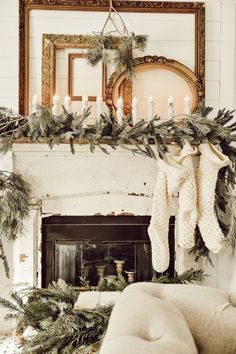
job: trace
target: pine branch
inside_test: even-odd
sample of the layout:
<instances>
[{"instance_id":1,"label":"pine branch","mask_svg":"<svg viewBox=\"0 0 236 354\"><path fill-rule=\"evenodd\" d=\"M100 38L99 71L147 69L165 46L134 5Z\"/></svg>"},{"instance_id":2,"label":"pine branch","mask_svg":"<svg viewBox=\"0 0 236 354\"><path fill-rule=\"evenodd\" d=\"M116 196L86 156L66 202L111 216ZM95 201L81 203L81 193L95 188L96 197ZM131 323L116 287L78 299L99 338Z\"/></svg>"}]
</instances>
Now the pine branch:
<instances>
[{"instance_id":1,"label":"pine branch","mask_svg":"<svg viewBox=\"0 0 236 354\"><path fill-rule=\"evenodd\" d=\"M0 260L2 261L4 268L6 277L9 279L10 277L10 271L9 266L6 255L5 253L3 244L1 238L0 239Z\"/></svg>"},{"instance_id":2,"label":"pine branch","mask_svg":"<svg viewBox=\"0 0 236 354\"><path fill-rule=\"evenodd\" d=\"M185 284L198 282L196 283L202 283L205 279L207 276L204 272L204 270L196 270L190 269L179 275L176 272L174 277L169 276L169 274L165 274L160 276L159 277L155 274L152 279L152 282L156 283L169 284L169 283L174 284Z\"/></svg>"},{"instance_id":3,"label":"pine branch","mask_svg":"<svg viewBox=\"0 0 236 354\"><path fill-rule=\"evenodd\" d=\"M119 276L118 279L114 278L115 279L110 279L104 278L99 282L98 287L98 291L122 291L129 285L123 276Z\"/></svg>"},{"instance_id":4,"label":"pine branch","mask_svg":"<svg viewBox=\"0 0 236 354\"><path fill-rule=\"evenodd\" d=\"M190 255L191 253L195 255L195 261L198 262L198 260L202 257L207 258L207 259L212 266L213 266L213 264L210 257L210 253L208 248L206 246L204 240L203 240L198 226L196 226L195 233L195 244L190 251Z\"/></svg>"}]
</instances>

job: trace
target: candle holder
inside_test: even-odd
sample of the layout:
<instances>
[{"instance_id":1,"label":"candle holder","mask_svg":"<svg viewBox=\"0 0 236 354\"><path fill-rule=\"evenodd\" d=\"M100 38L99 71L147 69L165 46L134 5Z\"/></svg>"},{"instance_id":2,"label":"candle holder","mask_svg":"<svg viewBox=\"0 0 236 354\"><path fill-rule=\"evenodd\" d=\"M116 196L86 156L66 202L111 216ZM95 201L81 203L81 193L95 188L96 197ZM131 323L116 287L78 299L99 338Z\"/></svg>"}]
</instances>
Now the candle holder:
<instances>
[{"instance_id":1,"label":"candle holder","mask_svg":"<svg viewBox=\"0 0 236 354\"><path fill-rule=\"evenodd\" d=\"M81 276L86 279L88 278L89 271L91 267L91 265L87 264L82 264L81 271Z\"/></svg>"},{"instance_id":2,"label":"candle holder","mask_svg":"<svg viewBox=\"0 0 236 354\"><path fill-rule=\"evenodd\" d=\"M135 279L135 277L136 271L134 270L129 270L124 272L128 275L128 283L134 283Z\"/></svg>"},{"instance_id":3,"label":"candle holder","mask_svg":"<svg viewBox=\"0 0 236 354\"><path fill-rule=\"evenodd\" d=\"M116 269L118 277L122 276L124 265L126 263L126 259L114 259L114 263L116 264Z\"/></svg>"},{"instance_id":4,"label":"candle holder","mask_svg":"<svg viewBox=\"0 0 236 354\"><path fill-rule=\"evenodd\" d=\"M97 273L99 278L99 283L101 280L102 278L103 280L104 276L105 270L107 266L106 264L97 264L99 265L95 265L96 269L97 269Z\"/></svg>"}]
</instances>

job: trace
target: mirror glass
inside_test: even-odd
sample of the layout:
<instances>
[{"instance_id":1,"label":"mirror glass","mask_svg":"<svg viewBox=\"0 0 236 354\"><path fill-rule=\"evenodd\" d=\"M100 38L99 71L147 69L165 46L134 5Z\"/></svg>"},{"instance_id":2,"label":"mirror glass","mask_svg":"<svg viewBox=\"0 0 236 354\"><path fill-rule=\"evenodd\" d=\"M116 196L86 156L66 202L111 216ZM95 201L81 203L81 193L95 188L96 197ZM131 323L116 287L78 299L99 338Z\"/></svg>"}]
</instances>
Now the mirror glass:
<instances>
[{"instance_id":1,"label":"mirror glass","mask_svg":"<svg viewBox=\"0 0 236 354\"><path fill-rule=\"evenodd\" d=\"M167 110L169 97L172 96L174 101L174 110L175 114L180 114L184 112L183 105L183 98L188 95L193 103L194 99L190 88L186 81L177 74L168 70L161 68L149 67L144 70L140 69L142 68L136 70L136 75L133 81L133 97L139 97L138 103L139 105L139 113L141 117L147 116L147 102L149 97L152 96L154 101L155 106L155 113L164 119L168 118Z\"/></svg>"},{"instance_id":2,"label":"mirror glass","mask_svg":"<svg viewBox=\"0 0 236 354\"><path fill-rule=\"evenodd\" d=\"M106 89L106 102L109 107L117 109L118 98L121 97L123 100L125 114L132 112L132 106L133 98L138 109L139 118L145 119L148 114L148 102L151 101L151 105L154 105L154 112L163 119L171 118L172 116L178 114L186 113L184 101L184 97L188 102L189 110L194 111L197 107L200 97L200 91L198 88L196 76L190 69L176 60L155 56L145 56L136 58L135 76L131 79L126 78L125 73L115 72L112 75ZM170 101L172 104L171 117L168 108Z\"/></svg>"}]
</instances>

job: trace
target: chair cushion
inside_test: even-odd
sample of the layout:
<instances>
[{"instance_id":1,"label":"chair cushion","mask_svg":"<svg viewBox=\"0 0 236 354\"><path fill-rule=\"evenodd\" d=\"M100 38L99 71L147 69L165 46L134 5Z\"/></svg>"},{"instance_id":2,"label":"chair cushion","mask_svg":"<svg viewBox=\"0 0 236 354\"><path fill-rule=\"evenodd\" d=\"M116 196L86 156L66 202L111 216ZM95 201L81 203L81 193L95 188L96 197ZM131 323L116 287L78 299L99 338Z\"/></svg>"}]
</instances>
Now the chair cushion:
<instances>
[{"instance_id":1,"label":"chair cushion","mask_svg":"<svg viewBox=\"0 0 236 354\"><path fill-rule=\"evenodd\" d=\"M99 353L102 354L196 354L197 352L195 344L185 319L182 314L176 306L167 300L162 299L152 294L152 289L147 288L143 283L143 286L136 287L130 286L123 292L117 301L111 316L106 335Z\"/></svg>"},{"instance_id":2,"label":"chair cushion","mask_svg":"<svg viewBox=\"0 0 236 354\"><path fill-rule=\"evenodd\" d=\"M219 289L204 286L194 285L164 284L137 283L128 287L125 291L124 296L128 296L135 299L136 294L144 293L153 297L170 301L177 306L184 316L187 322L193 336L199 352L199 354L236 354L236 295L230 295Z\"/></svg>"}]
</instances>

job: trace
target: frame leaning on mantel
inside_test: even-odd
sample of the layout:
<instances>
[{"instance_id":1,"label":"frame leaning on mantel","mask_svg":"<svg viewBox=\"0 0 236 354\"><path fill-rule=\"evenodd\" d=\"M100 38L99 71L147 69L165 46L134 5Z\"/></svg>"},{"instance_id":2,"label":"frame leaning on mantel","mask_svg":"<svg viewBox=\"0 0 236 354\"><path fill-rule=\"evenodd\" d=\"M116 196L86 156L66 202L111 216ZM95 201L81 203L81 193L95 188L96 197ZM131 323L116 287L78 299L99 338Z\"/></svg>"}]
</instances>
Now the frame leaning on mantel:
<instances>
[{"instance_id":1,"label":"frame leaning on mantel","mask_svg":"<svg viewBox=\"0 0 236 354\"><path fill-rule=\"evenodd\" d=\"M67 49L71 48L76 49L86 49L90 47L88 41L87 36L79 35L71 35L49 34L43 34L42 47L42 85L41 89L42 99L42 104L49 107L52 103L52 98L55 92L56 64L56 49ZM72 96L72 66L71 59L70 62L68 79L69 83L69 87L68 92L72 99L73 100L82 100L82 97ZM105 93L106 75L106 67L104 64L102 70L102 93L104 98ZM85 54L77 54L79 53L73 55L73 57L86 56ZM95 101L96 97L89 96L89 100ZM70 56L73 54L68 54Z\"/></svg>"},{"instance_id":2,"label":"frame leaning on mantel","mask_svg":"<svg viewBox=\"0 0 236 354\"><path fill-rule=\"evenodd\" d=\"M191 91L192 95L192 112L197 108L199 102L203 100L204 94L204 89L198 79L196 75L187 67L181 63L173 59L166 58L162 56L155 56L145 55L147 56L139 57L135 58L136 71L137 70L147 67L158 68L163 68L172 72L176 74L182 78L188 85ZM119 96L124 97L124 110L125 114L129 114L132 109L132 80L127 79L124 71L115 71L111 76L108 83L106 87L106 103L109 108L113 108L117 109L116 105L116 101Z\"/></svg>"},{"instance_id":3,"label":"frame leaning on mantel","mask_svg":"<svg viewBox=\"0 0 236 354\"><path fill-rule=\"evenodd\" d=\"M97 0L96 2L89 0L19 0L19 114L27 114L29 106L28 98L29 94L29 19L31 10L51 10L96 11L109 11L109 0ZM149 13L147 12L156 13L195 14L195 73L200 85L204 88L205 68L205 12L204 3L192 2L180 2L146 1L122 1L114 0L113 3L118 12Z\"/></svg>"}]
</instances>

